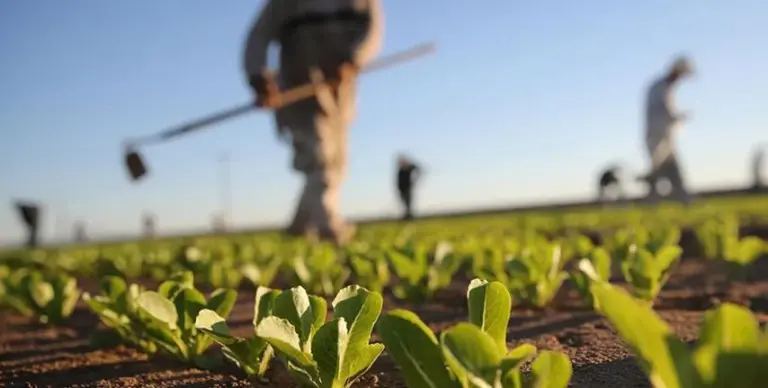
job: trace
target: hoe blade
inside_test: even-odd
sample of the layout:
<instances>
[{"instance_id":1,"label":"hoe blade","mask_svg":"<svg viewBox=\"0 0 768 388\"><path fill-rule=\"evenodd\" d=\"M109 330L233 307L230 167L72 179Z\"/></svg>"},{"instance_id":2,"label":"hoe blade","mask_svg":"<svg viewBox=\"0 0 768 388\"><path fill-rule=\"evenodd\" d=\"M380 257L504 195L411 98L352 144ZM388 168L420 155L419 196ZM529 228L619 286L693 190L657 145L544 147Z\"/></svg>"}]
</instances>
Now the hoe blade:
<instances>
[{"instance_id":1,"label":"hoe blade","mask_svg":"<svg viewBox=\"0 0 768 388\"><path fill-rule=\"evenodd\" d=\"M137 181L144 177L147 173L147 169L142 157L137 151L132 150L128 150L125 155L125 165L128 171L132 181Z\"/></svg>"}]
</instances>

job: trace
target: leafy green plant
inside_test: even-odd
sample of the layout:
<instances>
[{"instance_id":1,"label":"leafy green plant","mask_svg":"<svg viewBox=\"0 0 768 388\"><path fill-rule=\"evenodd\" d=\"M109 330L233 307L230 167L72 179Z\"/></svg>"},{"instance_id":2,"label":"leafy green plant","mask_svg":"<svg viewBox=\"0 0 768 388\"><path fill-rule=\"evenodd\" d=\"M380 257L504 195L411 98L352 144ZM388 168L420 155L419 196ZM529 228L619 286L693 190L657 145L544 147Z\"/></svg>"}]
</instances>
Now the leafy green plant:
<instances>
[{"instance_id":1,"label":"leafy green plant","mask_svg":"<svg viewBox=\"0 0 768 388\"><path fill-rule=\"evenodd\" d=\"M462 261L460 256L451 254L452 248L448 242L442 241L437 243L430 254L430 245L425 243L411 244L404 249L391 249L387 251L390 264L398 280L393 288L394 295L398 298L413 301L423 301L433 296L436 291L449 285L461 265Z\"/></svg>"},{"instance_id":2,"label":"leafy green plant","mask_svg":"<svg viewBox=\"0 0 768 388\"><path fill-rule=\"evenodd\" d=\"M729 270L729 276L733 279L742 279L745 275L746 268L748 267L763 255L768 253L768 243L764 242L761 238L754 236L750 236L740 239L731 239L726 242L726 246L722 256L723 260L727 263Z\"/></svg>"},{"instance_id":3,"label":"leafy green plant","mask_svg":"<svg viewBox=\"0 0 768 388\"><path fill-rule=\"evenodd\" d=\"M635 355L640 366L645 371L653 387L678 388L699 388L732 387L757 388L763 387L768 379L768 328L761 333L758 320L748 309L727 302L706 313L698 342L693 350L675 336L673 330L645 303L634 298L625 291L599 279L594 278L591 287L599 306L598 311L607 318L613 328Z\"/></svg>"},{"instance_id":4,"label":"leafy green plant","mask_svg":"<svg viewBox=\"0 0 768 388\"><path fill-rule=\"evenodd\" d=\"M540 244L523 250L520 255L511 257L506 264L509 279L507 285L515 299L527 301L535 306L540 307L546 306L554 297L568 274L563 270L562 253L560 245L554 244Z\"/></svg>"},{"instance_id":5,"label":"leafy green plant","mask_svg":"<svg viewBox=\"0 0 768 388\"><path fill-rule=\"evenodd\" d=\"M156 291L142 291L135 300L139 318L136 323L156 346L180 361L193 364L202 368L209 368L214 365L215 359L204 355L205 350L213 344L213 338L205 332L196 329L195 322L199 312L204 309L214 310L219 316L225 317L229 315L235 303L237 294L234 290L217 289L212 292L207 300L201 292L194 288L194 278L191 272L187 271L176 275L171 279L162 283Z\"/></svg>"},{"instance_id":6,"label":"leafy green plant","mask_svg":"<svg viewBox=\"0 0 768 388\"><path fill-rule=\"evenodd\" d=\"M596 275L601 279L608 281L611 276L611 266L612 268L611 258L608 253L608 251L600 247L595 247L589 253L587 259L591 262L595 269ZM589 279L585 273L578 271L570 274L570 278L578 292L582 297L587 308L594 308L594 298L590 291L589 284Z\"/></svg>"},{"instance_id":7,"label":"leafy green plant","mask_svg":"<svg viewBox=\"0 0 768 388\"><path fill-rule=\"evenodd\" d=\"M272 346L292 374L303 386L322 388L348 387L368 370L384 349L383 344L369 344L371 333L381 311L383 300L381 295L353 284L339 291L332 303L335 319L325 322L327 304L323 298L308 295L305 289L300 286L282 292L275 299L271 316L264 318L256 328L256 335Z\"/></svg>"},{"instance_id":8,"label":"leafy green plant","mask_svg":"<svg viewBox=\"0 0 768 388\"><path fill-rule=\"evenodd\" d=\"M539 387L566 387L572 374L572 368L568 357L560 353L544 351L531 363L532 375L525 379L520 369L523 363L536 357L537 349L528 343L510 350L507 348L506 335L511 306L511 295L502 283L474 279L468 288L467 296L469 311L469 323L458 323L441 334L439 341L432 331L412 312L400 309L393 310L384 315L379 322L379 331L389 353L401 369L408 387L473 387L496 388Z\"/></svg>"},{"instance_id":9,"label":"leafy green plant","mask_svg":"<svg viewBox=\"0 0 768 388\"><path fill-rule=\"evenodd\" d=\"M224 356L246 372L252 378L261 378L267 370L270 362L274 355L274 349L265 341L256 335L256 328L263 319L271 315L275 299L281 292L264 287L258 287L256 292L253 323L254 327L254 336L249 338L241 338L232 335L225 319L214 310L204 309L199 312L195 322L195 327L211 336L215 342L221 345Z\"/></svg>"},{"instance_id":10,"label":"leafy green plant","mask_svg":"<svg viewBox=\"0 0 768 388\"><path fill-rule=\"evenodd\" d=\"M338 251L330 244L320 244L310 248L307 254L299 254L294 256L293 265L294 274L300 284L314 294L325 295L332 295L342 287L351 274L350 270L344 266L340 265L340 256Z\"/></svg>"},{"instance_id":11,"label":"leafy green plant","mask_svg":"<svg viewBox=\"0 0 768 388\"><path fill-rule=\"evenodd\" d=\"M105 276L120 276L126 278L136 278L142 275L143 267L143 257L141 252L137 246L132 246L121 249L105 249L99 254L96 262L98 274Z\"/></svg>"},{"instance_id":12,"label":"leafy green plant","mask_svg":"<svg viewBox=\"0 0 768 388\"><path fill-rule=\"evenodd\" d=\"M656 254L663 248L669 246L674 246L678 244L681 236L681 231L679 227L672 225L656 225L652 228L647 228L638 224L631 227L622 228L614 232L607 240L605 246L611 257L617 259L620 263L627 259L631 254L632 246L646 250L652 254Z\"/></svg>"},{"instance_id":13,"label":"leafy green plant","mask_svg":"<svg viewBox=\"0 0 768 388\"><path fill-rule=\"evenodd\" d=\"M734 242L739 240L739 227L738 218L732 214L722 214L722 213L708 219L695 227L694 232L701 247L705 258L712 259L724 258Z\"/></svg>"},{"instance_id":14,"label":"leafy green plant","mask_svg":"<svg viewBox=\"0 0 768 388\"><path fill-rule=\"evenodd\" d=\"M240 269L242 275L254 285L258 286L267 287L271 285L279 270L283 262L282 256L277 255L271 255L259 258L255 258L251 261L246 262Z\"/></svg>"},{"instance_id":15,"label":"leafy green plant","mask_svg":"<svg viewBox=\"0 0 768 388\"><path fill-rule=\"evenodd\" d=\"M117 338L98 332L92 333L91 342L98 347L108 346L121 342L133 345L137 347L147 354L153 354L157 351L157 347L146 335L140 322L140 318L137 309L136 300L143 290L139 285L135 284L128 286L122 278L115 276L106 276L99 280L101 295L91 296L89 292L83 294L82 299L86 304L99 318L102 323L110 329L110 333L114 334Z\"/></svg>"},{"instance_id":16,"label":"leafy green plant","mask_svg":"<svg viewBox=\"0 0 768 388\"><path fill-rule=\"evenodd\" d=\"M64 273L45 273L41 271L24 268L19 268L5 276L2 289L2 302L4 306L9 307L25 317L37 317L41 323L61 324L71 315L79 298L81 293L77 286L76 279Z\"/></svg>"},{"instance_id":17,"label":"leafy green plant","mask_svg":"<svg viewBox=\"0 0 768 388\"><path fill-rule=\"evenodd\" d=\"M654 254L643 248L639 248L631 246L629 254L626 260L621 263L621 270L625 280L630 284L632 295L648 303L652 304L658 294L670 276L672 266L679 260L683 250L678 246L665 246L659 250Z\"/></svg>"},{"instance_id":18,"label":"leafy green plant","mask_svg":"<svg viewBox=\"0 0 768 388\"><path fill-rule=\"evenodd\" d=\"M381 293L384 288L389 284L390 278L390 273L387 261L383 251L377 251L366 255L360 254L350 254L349 261L356 283L372 291Z\"/></svg>"}]
</instances>

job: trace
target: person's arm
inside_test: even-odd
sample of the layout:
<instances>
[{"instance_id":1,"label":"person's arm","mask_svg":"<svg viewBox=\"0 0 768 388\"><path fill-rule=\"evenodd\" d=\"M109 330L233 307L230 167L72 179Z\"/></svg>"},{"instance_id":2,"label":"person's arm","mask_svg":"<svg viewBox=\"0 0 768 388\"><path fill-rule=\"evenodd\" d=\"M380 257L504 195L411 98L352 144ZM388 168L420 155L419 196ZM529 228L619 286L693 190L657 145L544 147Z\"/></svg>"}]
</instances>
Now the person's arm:
<instances>
[{"instance_id":1,"label":"person's arm","mask_svg":"<svg viewBox=\"0 0 768 388\"><path fill-rule=\"evenodd\" d=\"M384 12L381 0L368 0L368 11L370 15L370 22L366 32L357 46L353 60L353 64L359 69L368 65L380 52L383 44L384 26Z\"/></svg>"},{"instance_id":2,"label":"person's arm","mask_svg":"<svg viewBox=\"0 0 768 388\"><path fill-rule=\"evenodd\" d=\"M412 170L413 168L412 175L412 182L415 183L420 180L423 175L423 169L419 166L415 164L412 164Z\"/></svg>"},{"instance_id":3,"label":"person's arm","mask_svg":"<svg viewBox=\"0 0 768 388\"><path fill-rule=\"evenodd\" d=\"M274 41L277 37L284 18L281 0L266 0L266 3L252 27L247 38L243 55L243 67L249 82L254 87L260 83L261 78L268 74L267 61L268 48L270 43Z\"/></svg>"}]
</instances>

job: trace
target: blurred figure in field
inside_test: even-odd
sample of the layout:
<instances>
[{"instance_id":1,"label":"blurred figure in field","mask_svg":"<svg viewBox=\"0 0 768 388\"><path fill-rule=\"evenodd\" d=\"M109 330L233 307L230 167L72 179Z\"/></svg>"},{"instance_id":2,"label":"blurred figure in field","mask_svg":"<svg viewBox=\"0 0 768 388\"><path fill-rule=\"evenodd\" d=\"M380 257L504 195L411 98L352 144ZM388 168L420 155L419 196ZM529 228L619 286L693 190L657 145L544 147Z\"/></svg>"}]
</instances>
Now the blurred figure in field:
<instances>
[{"instance_id":1,"label":"blurred figure in field","mask_svg":"<svg viewBox=\"0 0 768 388\"><path fill-rule=\"evenodd\" d=\"M660 179L664 179L668 181L671 187L670 197L687 204L691 203L691 197L685 187L684 180L676 157L675 140L681 124L689 119L688 115L678 112L676 108L673 92L679 81L693 74L693 65L687 58L681 57L676 60L668 71L651 85L647 95L645 125L645 138L646 146L651 165L651 172L638 179L647 182L649 190L647 200L654 203L660 199L657 186Z\"/></svg>"},{"instance_id":2,"label":"blurred figure in field","mask_svg":"<svg viewBox=\"0 0 768 388\"><path fill-rule=\"evenodd\" d=\"M38 235L40 216L40 209L38 205L28 202L16 201L15 206L27 230L27 239L26 246L30 248L34 248L38 246Z\"/></svg>"},{"instance_id":3,"label":"blurred figure in field","mask_svg":"<svg viewBox=\"0 0 768 388\"><path fill-rule=\"evenodd\" d=\"M248 35L244 55L244 69L257 98L257 105L263 108L274 108L277 133L280 140L293 146L293 169L302 174L305 182L293 220L285 233L296 236L317 236L343 245L352 238L356 229L353 224L345 222L339 209L340 188L347 171L347 157L348 129L355 116L356 106L356 85L359 71L377 56L383 43L383 8L380 0L267 0ZM315 97L286 106L281 106L281 89L290 89L312 82L319 83L325 79L337 82L332 86L318 86ZM267 69L267 51L272 42L280 45L279 75L274 75Z\"/></svg>"},{"instance_id":4,"label":"blurred figure in field","mask_svg":"<svg viewBox=\"0 0 768 388\"><path fill-rule=\"evenodd\" d=\"M603 171L599 178L598 185L598 202L605 202L609 200L621 201L625 198L621 176L621 167L615 164L610 166Z\"/></svg>"},{"instance_id":5,"label":"blurred figure in field","mask_svg":"<svg viewBox=\"0 0 768 388\"><path fill-rule=\"evenodd\" d=\"M216 233L225 233L228 228L227 221L224 214L218 213L214 213L211 218L212 230Z\"/></svg>"},{"instance_id":6,"label":"blurred figure in field","mask_svg":"<svg viewBox=\"0 0 768 388\"><path fill-rule=\"evenodd\" d=\"M73 230L74 228L74 238L75 242L79 243L83 243L87 241L86 226L84 222L82 221L77 221L74 225Z\"/></svg>"},{"instance_id":7,"label":"blurred figure in field","mask_svg":"<svg viewBox=\"0 0 768 388\"><path fill-rule=\"evenodd\" d=\"M145 238L154 238L156 234L156 223L155 216L151 213L145 213L143 217L143 230Z\"/></svg>"},{"instance_id":8,"label":"blurred figure in field","mask_svg":"<svg viewBox=\"0 0 768 388\"><path fill-rule=\"evenodd\" d=\"M397 175L397 187L404 210L403 219L405 220L409 220L413 219L412 207L413 201L413 190L416 183L421 176L422 169L406 156L402 154L398 156L397 162L398 166Z\"/></svg>"},{"instance_id":9,"label":"blurred figure in field","mask_svg":"<svg viewBox=\"0 0 768 388\"><path fill-rule=\"evenodd\" d=\"M753 189L758 191L765 190L768 183L763 180L763 178L765 167L765 153L767 145L763 144L758 146L754 153L752 164L753 182Z\"/></svg>"}]
</instances>

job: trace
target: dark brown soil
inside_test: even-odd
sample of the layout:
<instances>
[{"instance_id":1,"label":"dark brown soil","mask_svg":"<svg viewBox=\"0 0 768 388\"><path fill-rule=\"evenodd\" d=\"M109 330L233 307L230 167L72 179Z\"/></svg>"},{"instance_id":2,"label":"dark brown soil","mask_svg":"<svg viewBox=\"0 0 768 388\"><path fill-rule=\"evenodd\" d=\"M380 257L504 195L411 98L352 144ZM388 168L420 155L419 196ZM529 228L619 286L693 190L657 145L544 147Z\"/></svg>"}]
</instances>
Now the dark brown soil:
<instances>
[{"instance_id":1,"label":"dark brown soil","mask_svg":"<svg viewBox=\"0 0 768 388\"><path fill-rule=\"evenodd\" d=\"M66 328L40 325L25 319L7 314L0 316L0 386L15 387L243 387L252 385L235 367L226 366L215 372L187 368L162 358L148 359L146 355L129 348L94 349L89 344L87 336L96 330L103 330L96 317L80 305ZM571 387L649 387L648 381L605 320L598 315L581 307L577 293L567 285L561 291L550 309L543 310L518 307L513 309L508 334L510 345L528 342L542 349L558 350L567 353L575 366ZM659 315L686 341L695 341L704 310L724 301L730 301L749 306L762 322L768 321L768 258L764 257L752 266L744 282L728 282L722 263L689 258L679 263L656 304ZM436 333L466 318L465 291L468 281L462 278L438 294L429 304L411 305L387 299L384 310L399 307L414 310ZM356 387L404 387L397 368L385 353ZM242 289L238 304L228 320L238 335L248 336L252 328L253 290ZM276 363L264 381L254 384L263 387L292 387L292 379ZM85 283L83 287L92 290L93 284ZM765 236L765 229L757 233Z\"/></svg>"}]
</instances>

